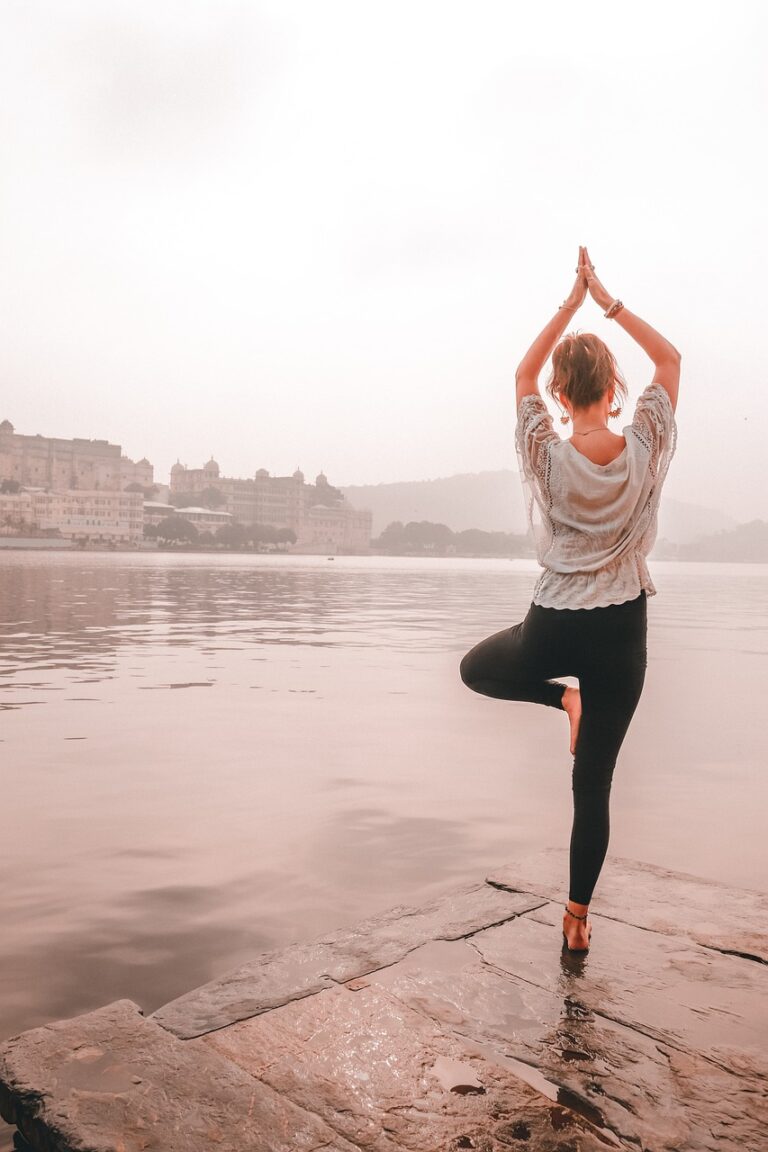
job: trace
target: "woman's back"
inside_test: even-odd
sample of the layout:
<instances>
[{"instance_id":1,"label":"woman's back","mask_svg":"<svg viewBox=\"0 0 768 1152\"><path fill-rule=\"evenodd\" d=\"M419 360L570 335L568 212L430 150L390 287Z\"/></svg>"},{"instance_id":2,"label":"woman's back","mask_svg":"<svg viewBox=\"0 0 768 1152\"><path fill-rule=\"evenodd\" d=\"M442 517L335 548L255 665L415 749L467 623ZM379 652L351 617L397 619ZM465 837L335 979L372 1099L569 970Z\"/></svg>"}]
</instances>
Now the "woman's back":
<instances>
[{"instance_id":1,"label":"woman's back","mask_svg":"<svg viewBox=\"0 0 768 1152\"><path fill-rule=\"evenodd\" d=\"M528 520L536 543L537 557L544 570L534 590L533 601L546 607L588 608L623 602L645 590L649 596L656 593L645 559L656 538L659 496L676 444L677 431L671 400L663 386L655 381L639 396L632 423L624 427L623 435L605 434L590 457L570 440L561 440L540 394L525 395L519 403L516 445L526 499Z\"/></svg>"},{"instance_id":2,"label":"woman's back","mask_svg":"<svg viewBox=\"0 0 768 1152\"><path fill-rule=\"evenodd\" d=\"M600 466L610 463L624 452L626 448L626 438L616 434L607 429L597 429L593 439L589 440L587 444L583 443L583 436L577 444L573 437L569 438L566 442L592 462Z\"/></svg>"}]
</instances>

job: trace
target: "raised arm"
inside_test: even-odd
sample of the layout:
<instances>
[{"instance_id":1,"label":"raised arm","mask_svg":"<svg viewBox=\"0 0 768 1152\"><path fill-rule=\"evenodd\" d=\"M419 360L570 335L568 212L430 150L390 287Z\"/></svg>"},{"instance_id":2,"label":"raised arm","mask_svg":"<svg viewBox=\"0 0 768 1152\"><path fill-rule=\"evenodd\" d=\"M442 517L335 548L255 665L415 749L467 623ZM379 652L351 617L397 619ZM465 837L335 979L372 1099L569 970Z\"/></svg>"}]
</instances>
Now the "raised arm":
<instances>
[{"instance_id":1,"label":"raised arm","mask_svg":"<svg viewBox=\"0 0 768 1152\"><path fill-rule=\"evenodd\" d=\"M677 349L650 325L624 306L616 315L616 321L643 349L655 364L655 370L652 382L661 384L669 395L673 411L676 409L679 387L681 355Z\"/></svg>"},{"instance_id":2,"label":"raised arm","mask_svg":"<svg viewBox=\"0 0 768 1152\"><path fill-rule=\"evenodd\" d=\"M587 283L585 275L586 250L580 246L576 279L569 295L531 345L516 370L516 399L518 406L522 396L530 394L538 394L538 377L544 365L564 331L587 296Z\"/></svg>"},{"instance_id":3,"label":"raised arm","mask_svg":"<svg viewBox=\"0 0 768 1152\"><path fill-rule=\"evenodd\" d=\"M673 410L676 408L679 386L681 354L672 344L649 324L624 306L612 317L640 346L654 363L655 370L652 382L662 385L669 395ZM589 260L586 266L585 273L590 294L600 307L606 311L615 300L607 291L596 276Z\"/></svg>"}]
</instances>

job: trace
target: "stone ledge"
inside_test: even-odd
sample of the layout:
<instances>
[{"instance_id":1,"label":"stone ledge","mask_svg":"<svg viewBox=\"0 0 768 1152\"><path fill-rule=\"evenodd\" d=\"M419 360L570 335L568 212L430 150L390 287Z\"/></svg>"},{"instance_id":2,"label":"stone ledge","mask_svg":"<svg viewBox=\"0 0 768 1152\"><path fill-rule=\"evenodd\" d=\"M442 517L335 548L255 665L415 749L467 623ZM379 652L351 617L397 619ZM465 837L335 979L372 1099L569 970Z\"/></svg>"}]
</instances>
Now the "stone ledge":
<instances>
[{"instance_id":1,"label":"stone ledge","mask_svg":"<svg viewBox=\"0 0 768 1152\"><path fill-rule=\"evenodd\" d=\"M659 1152L760 1152L768 1122L766 897L646 864L611 858L595 895L592 949L581 957L561 950L562 901L569 854L562 850L543 853L494 871L486 882L455 889L421 908L401 906L311 943L268 954L144 1018L138 1006L125 999L84 1015L31 1030L0 1045L0 1114L19 1128L33 1152L309 1152L447 1152L467 1148L490 1152L520 1145L532 1152L591 1152L608 1147Z\"/></svg>"},{"instance_id":2,"label":"stone ledge","mask_svg":"<svg viewBox=\"0 0 768 1152\"><path fill-rule=\"evenodd\" d=\"M36 1152L139 1152L142 1148L159 1152L199 1152L210 1147L222 1152L314 1152L319 1149L354 1150L318 1117L297 1106L202 1041L181 1042L141 1014L137 1004L123 999L96 1011L31 1030L6 1042L0 1049L0 1113L7 1122L15 1125Z\"/></svg>"},{"instance_id":3,"label":"stone ledge","mask_svg":"<svg viewBox=\"0 0 768 1152\"><path fill-rule=\"evenodd\" d=\"M683 937L694 943L726 953L768 964L768 895L758 891L731 887L716 881L638 861L609 856L599 880L590 908L594 913L658 933ZM506 890L538 895L550 902L562 900L564 867L567 875L567 850L549 849L494 870L486 878L488 883Z\"/></svg>"},{"instance_id":4,"label":"stone ledge","mask_svg":"<svg viewBox=\"0 0 768 1152\"><path fill-rule=\"evenodd\" d=\"M455 940L543 905L545 900L522 893L510 893L483 883L461 886L422 907L399 906L365 920L353 928L340 930L309 944L300 944L263 954L247 964L180 997L155 1011L150 1018L182 1039L199 1036L365 974L400 960L410 951L433 939Z\"/></svg>"}]
</instances>

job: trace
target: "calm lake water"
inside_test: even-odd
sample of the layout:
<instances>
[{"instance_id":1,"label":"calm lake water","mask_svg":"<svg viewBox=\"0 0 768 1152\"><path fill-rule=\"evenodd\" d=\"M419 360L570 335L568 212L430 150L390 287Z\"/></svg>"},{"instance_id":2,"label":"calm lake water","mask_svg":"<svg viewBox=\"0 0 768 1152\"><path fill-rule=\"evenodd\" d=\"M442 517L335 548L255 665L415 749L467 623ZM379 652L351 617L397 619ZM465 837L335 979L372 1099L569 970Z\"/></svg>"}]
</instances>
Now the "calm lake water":
<instances>
[{"instance_id":1,"label":"calm lake water","mask_svg":"<svg viewBox=\"0 0 768 1152\"><path fill-rule=\"evenodd\" d=\"M306 939L401 902L417 904L529 851L569 843L571 811L567 716L551 708L479 698L458 677L459 658L476 640L523 619L539 569L532 561L175 555L16 553L0 555L2 805L0 820L0 1038L127 996L147 1012L270 948ZM649 598L649 654L645 689L613 775L610 854L621 855L739 885L767 890L765 698L768 687L768 565L650 562L659 595Z\"/></svg>"}]
</instances>

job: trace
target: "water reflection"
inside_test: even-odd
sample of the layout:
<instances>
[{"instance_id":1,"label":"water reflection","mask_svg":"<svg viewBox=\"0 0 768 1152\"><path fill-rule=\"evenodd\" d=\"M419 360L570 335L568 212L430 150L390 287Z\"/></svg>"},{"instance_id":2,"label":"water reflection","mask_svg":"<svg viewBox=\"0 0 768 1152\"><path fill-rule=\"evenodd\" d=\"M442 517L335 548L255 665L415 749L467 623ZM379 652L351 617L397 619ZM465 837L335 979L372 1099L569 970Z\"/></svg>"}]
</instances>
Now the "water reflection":
<instances>
[{"instance_id":1,"label":"water reflection","mask_svg":"<svg viewBox=\"0 0 768 1152\"><path fill-rule=\"evenodd\" d=\"M471 637L490 623L517 619L529 604L533 569L526 562L480 561L462 570L461 561L397 562L340 561L331 569L310 558L236 558L111 556L75 557L66 554L22 555L0 557L2 588L0 650L6 682L18 672L72 671L80 683L99 681L109 672L118 646L194 645L211 654L240 650L245 644L266 643L367 646L382 644L413 650L455 645L457 638ZM674 581L652 602L654 623L717 633L723 629L765 633L766 582L764 565L670 565L665 568L685 569L685 585L676 596ZM9 682L7 688L52 691L59 687L43 679ZM756 618L736 620L740 601L763 609ZM736 580L730 596L723 596L724 583L735 569Z\"/></svg>"},{"instance_id":2,"label":"water reflection","mask_svg":"<svg viewBox=\"0 0 768 1152\"><path fill-rule=\"evenodd\" d=\"M457 659L478 639L523 618L538 569L529 562L301 558L37 554L0 555L0 703L4 760L0 882L0 1037L127 996L148 1011L263 951L349 924L397 903L418 903L531 849L567 842L571 810L567 725L556 711L481 699L463 689ZM756 685L765 683L768 625L767 566L655 564L658 597L649 600L649 673L646 690L616 772L611 851L748 886L768 887L761 816L765 792L761 719L754 709ZM717 725L702 726L701 715L717 715Z\"/></svg>"}]
</instances>

